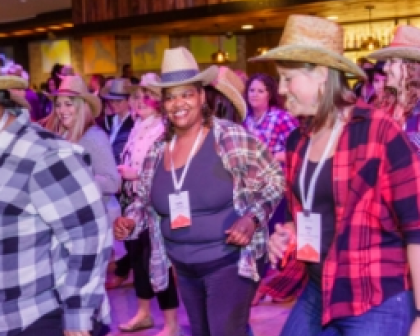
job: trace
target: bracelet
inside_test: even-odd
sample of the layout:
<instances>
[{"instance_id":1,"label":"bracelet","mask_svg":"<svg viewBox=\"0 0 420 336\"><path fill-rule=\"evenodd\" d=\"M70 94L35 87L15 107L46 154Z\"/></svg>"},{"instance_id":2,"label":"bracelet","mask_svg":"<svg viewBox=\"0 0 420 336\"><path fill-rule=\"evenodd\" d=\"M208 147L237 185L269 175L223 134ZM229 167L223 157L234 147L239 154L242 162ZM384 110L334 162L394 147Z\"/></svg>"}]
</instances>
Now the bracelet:
<instances>
[{"instance_id":1,"label":"bracelet","mask_svg":"<svg viewBox=\"0 0 420 336\"><path fill-rule=\"evenodd\" d=\"M415 315L416 317L420 317L420 310L416 308L415 309Z\"/></svg>"}]
</instances>

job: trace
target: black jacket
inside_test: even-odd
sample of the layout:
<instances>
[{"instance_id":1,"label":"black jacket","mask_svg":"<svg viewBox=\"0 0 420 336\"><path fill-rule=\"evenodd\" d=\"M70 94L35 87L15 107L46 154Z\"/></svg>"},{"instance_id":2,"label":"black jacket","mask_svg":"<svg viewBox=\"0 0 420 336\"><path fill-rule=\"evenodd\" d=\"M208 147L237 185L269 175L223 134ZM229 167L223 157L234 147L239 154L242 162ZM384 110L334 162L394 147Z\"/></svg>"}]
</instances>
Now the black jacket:
<instances>
[{"instance_id":1,"label":"black jacket","mask_svg":"<svg viewBox=\"0 0 420 336\"><path fill-rule=\"evenodd\" d=\"M128 116L123 123L120 128L114 140L111 144L115 160L118 166L121 164L121 154L128 139L130 133L134 125L134 121L132 120L131 116ZM105 130L110 135L113 123L113 116L106 116L103 126Z\"/></svg>"}]
</instances>

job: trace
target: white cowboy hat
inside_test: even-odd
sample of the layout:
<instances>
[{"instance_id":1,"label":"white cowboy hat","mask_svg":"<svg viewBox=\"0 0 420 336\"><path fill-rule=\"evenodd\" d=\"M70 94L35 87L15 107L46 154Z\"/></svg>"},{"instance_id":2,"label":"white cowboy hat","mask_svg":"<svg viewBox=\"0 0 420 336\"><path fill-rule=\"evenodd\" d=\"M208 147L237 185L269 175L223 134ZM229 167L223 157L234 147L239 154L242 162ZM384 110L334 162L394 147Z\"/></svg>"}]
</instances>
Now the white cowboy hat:
<instances>
[{"instance_id":1,"label":"white cowboy hat","mask_svg":"<svg viewBox=\"0 0 420 336\"><path fill-rule=\"evenodd\" d=\"M203 85L207 85L213 81L217 77L218 71L218 67L214 65L201 72L200 71L197 63L190 51L183 47L177 47L179 48L165 49L164 53L161 71L161 76L160 81L152 81L149 85L161 88L165 88L189 84L197 82L203 83Z\"/></svg>"}]
</instances>

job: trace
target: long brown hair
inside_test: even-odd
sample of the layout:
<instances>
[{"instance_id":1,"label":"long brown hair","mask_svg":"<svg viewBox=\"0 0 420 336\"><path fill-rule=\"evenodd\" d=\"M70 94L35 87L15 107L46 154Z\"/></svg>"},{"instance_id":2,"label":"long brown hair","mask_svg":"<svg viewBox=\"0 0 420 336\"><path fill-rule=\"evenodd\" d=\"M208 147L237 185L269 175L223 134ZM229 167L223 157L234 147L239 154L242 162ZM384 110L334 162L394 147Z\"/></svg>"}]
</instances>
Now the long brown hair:
<instances>
[{"instance_id":1,"label":"long brown hair","mask_svg":"<svg viewBox=\"0 0 420 336\"><path fill-rule=\"evenodd\" d=\"M86 104L82 98L76 97L69 97L72 101L75 106L76 114L75 118L75 122L72 128L67 130L62 125L56 112L55 107L49 116L45 118L43 124L44 128L54 133L64 137L67 140L74 143L77 143L88 129L96 123L91 112L89 104ZM57 97L54 97L53 105L55 104Z\"/></svg>"},{"instance_id":2,"label":"long brown hair","mask_svg":"<svg viewBox=\"0 0 420 336\"><path fill-rule=\"evenodd\" d=\"M335 122L341 110L355 104L357 99L355 94L351 90L344 73L336 69L330 68L328 66L328 75L323 94L320 94L319 100L319 104L317 112L314 116L308 119L308 130L316 132L325 126L332 126ZM292 61L277 61L277 64L282 67L290 69L305 69L309 71L313 71L317 64Z\"/></svg>"},{"instance_id":3,"label":"long brown hair","mask_svg":"<svg viewBox=\"0 0 420 336\"><path fill-rule=\"evenodd\" d=\"M175 127L168 117L166 111L164 111L164 101L165 97L166 89L162 89L162 104L163 114L164 118L163 119L165 128L164 135L164 140L167 142L171 141L175 133ZM206 103L204 103L201 108L203 119L203 126L210 128L213 126L213 118L214 112L210 109ZM204 89L201 82L200 82L190 84L195 87L198 93L201 93Z\"/></svg>"}]
</instances>

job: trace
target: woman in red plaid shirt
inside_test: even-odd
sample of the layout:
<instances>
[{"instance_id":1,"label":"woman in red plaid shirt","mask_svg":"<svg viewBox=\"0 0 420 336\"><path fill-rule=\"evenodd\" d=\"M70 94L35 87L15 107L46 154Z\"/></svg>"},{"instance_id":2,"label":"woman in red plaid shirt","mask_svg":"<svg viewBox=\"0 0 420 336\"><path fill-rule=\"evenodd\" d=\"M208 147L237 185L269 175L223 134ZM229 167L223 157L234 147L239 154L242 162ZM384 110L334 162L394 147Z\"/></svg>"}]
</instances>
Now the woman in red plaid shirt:
<instances>
[{"instance_id":1,"label":"woman in red plaid shirt","mask_svg":"<svg viewBox=\"0 0 420 336\"><path fill-rule=\"evenodd\" d=\"M356 98L347 85L345 72L361 77L366 76L358 66L343 56L343 29L334 22L311 16L293 15L288 18L279 46L258 59L276 60L280 79L280 93L286 96L286 107L293 115L304 117L305 121L289 136L286 146L286 194L288 202L287 224L277 227L269 242L270 262L275 265L287 263L288 259L295 256L306 265L306 288L294 307L282 332L282 336L324 336L328 335L411 336L420 334L420 258L420 161L403 131L390 116L377 110L373 114L370 107L356 105Z\"/></svg>"}]
</instances>

